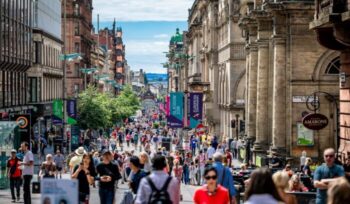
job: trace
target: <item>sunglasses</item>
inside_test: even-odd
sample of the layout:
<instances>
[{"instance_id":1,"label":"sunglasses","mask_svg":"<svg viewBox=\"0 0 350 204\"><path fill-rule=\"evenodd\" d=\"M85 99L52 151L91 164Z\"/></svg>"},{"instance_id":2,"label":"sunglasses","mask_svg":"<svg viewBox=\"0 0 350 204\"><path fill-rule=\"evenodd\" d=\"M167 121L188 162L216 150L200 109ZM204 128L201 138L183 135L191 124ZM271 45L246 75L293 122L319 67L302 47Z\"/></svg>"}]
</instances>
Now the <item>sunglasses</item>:
<instances>
[{"instance_id":1,"label":"sunglasses","mask_svg":"<svg viewBox=\"0 0 350 204\"><path fill-rule=\"evenodd\" d=\"M215 180L217 179L217 175L213 175L215 176L205 176L205 179L208 180L212 179Z\"/></svg>"},{"instance_id":2,"label":"sunglasses","mask_svg":"<svg viewBox=\"0 0 350 204\"><path fill-rule=\"evenodd\" d=\"M335 156L333 155L325 155L326 158L333 158Z\"/></svg>"}]
</instances>

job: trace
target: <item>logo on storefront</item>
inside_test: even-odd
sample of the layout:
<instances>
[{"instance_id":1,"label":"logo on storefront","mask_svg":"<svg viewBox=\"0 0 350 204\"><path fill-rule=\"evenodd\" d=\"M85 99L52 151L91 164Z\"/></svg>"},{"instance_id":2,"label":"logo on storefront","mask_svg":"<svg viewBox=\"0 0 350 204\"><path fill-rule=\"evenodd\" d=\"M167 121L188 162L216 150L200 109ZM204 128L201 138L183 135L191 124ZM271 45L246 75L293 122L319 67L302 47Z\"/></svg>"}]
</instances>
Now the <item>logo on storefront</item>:
<instances>
[{"instance_id":1,"label":"logo on storefront","mask_svg":"<svg viewBox=\"0 0 350 204\"><path fill-rule=\"evenodd\" d=\"M22 128L22 129L27 127L29 123L28 119L26 118L28 117L21 116L17 118L16 121L17 125L21 128Z\"/></svg>"},{"instance_id":2,"label":"logo on storefront","mask_svg":"<svg viewBox=\"0 0 350 204\"><path fill-rule=\"evenodd\" d=\"M303 125L307 128L313 130L320 130L324 128L328 125L328 118L325 116L321 114L315 113L314 113L306 115L303 119Z\"/></svg>"}]
</instances>

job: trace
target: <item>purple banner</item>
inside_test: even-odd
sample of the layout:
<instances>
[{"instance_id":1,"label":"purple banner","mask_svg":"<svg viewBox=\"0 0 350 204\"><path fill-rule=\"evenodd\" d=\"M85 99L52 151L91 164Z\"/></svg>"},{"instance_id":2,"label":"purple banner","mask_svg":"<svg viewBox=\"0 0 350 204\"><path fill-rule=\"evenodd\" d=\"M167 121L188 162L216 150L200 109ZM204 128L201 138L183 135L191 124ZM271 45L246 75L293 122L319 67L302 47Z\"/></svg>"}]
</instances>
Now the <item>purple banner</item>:
<instances>
[{"instance_id":1,"label":"purple banner","mask_svg":"<svg viewBox=\"0 0 350 204\"><path fill-rule=\"evenodd\" d=\"M189 127L192 128L196 128L197 125L201 123L203 116L202 109L203 111L203 93L190 93L188 97L188 119Z\"/></svg>"},{"instance_id":2,"label":"purple banner","mask_svg":"<svg viewBox=\"0 0 350 204\"><path fill-rule=\"evenodd\" d=\"M68 116L74 119L78 118L77 117L77 113L76 100L67 100L67 112Z\"/></svg>"}]
</instances>

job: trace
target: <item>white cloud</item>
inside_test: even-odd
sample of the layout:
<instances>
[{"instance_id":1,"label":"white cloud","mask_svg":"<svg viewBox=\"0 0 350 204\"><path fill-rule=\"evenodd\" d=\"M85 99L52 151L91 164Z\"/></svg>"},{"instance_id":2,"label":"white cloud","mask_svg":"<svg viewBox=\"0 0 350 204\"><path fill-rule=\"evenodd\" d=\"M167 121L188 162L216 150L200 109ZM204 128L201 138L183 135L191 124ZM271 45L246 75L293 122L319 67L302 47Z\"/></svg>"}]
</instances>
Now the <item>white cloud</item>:
<instances>
[{"instance_id":1,"label":"white cloud","mask_svg":"<svg viewBox=\"0 0 350 204\"><path fill-rule=\"evenodd\" d=\"M126 45L126 54L129 55L142 55L146 56L159 55L159 54L168 50L169 42L167 41L153 41L147 40L143 41L135 40L130 40L125 43Z\"/></svg>"},{"instance_id":2,"label":"white cloud","mask_svg":"<svg viewBox=\"0 0 350 204\"><path fill-rule=\"evenodd\" d=\"M100 14L101 21L110 21L115 18L119 21L180 21L187 20L188 14L188 10L193 4L194 0L93 0L94 8L94 14Z\"/></svg>"},{"instance_id":3,"label":"white cloud","mask_svg":"<svg viewBox=\"0 0 350 204\"><path fill-rule=\"evenodd\" d=\"M170 36L167 34L158 34L153 36L155 37L153 38L160 39L169 38L170 40Z\"/></svg>"}]
</instances>

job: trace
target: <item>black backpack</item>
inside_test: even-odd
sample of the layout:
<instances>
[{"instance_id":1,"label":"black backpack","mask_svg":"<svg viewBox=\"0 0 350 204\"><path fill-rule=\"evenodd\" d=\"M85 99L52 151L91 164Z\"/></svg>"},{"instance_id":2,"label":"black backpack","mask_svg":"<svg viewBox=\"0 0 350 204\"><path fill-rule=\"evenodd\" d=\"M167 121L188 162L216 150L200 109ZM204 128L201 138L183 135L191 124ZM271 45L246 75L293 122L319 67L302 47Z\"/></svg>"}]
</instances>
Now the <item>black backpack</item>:
<instances>
[{"instance_id":1,"label":"black backpack","mask_svg":"<svg viewBox=\"0 0 350 204\"><path fill-rule=\"evenodd\" d=\"M159 190L156 188L150 177L147 177L147 180L152 190L150 198L148 203L151 204L172 204L169 193L167 191L168 186L172 179L172 178L170 175L165 182L162 188Z\"/></svg>"}]
</instances>

